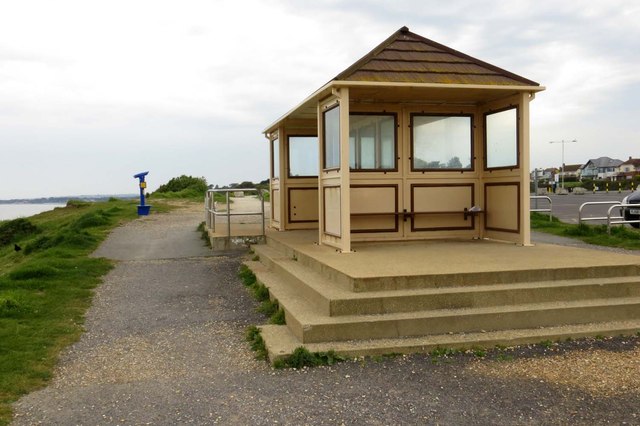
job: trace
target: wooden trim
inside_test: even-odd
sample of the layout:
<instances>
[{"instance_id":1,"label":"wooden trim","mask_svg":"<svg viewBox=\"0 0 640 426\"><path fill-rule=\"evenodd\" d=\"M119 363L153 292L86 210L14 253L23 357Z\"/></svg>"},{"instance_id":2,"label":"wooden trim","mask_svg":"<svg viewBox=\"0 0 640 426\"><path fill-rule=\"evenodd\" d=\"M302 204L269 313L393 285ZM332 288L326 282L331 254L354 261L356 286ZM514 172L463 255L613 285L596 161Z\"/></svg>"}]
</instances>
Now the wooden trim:
<instances>
[{"instance_id":1,"label":"wooden trim","mask_svg":"<svg viewBox=\"0 0 640 426\"><path fill-rule=\"evenodd\" d=\"M276 191L280 191L280 188L273 189L273 187L271 190L270 199L273 204L273 200L275 199L274 194ZM271 219L274 221L276 221L275 214L275 208L274 210L273 205L272 203L271 210ZM280 217L277 221L279 224L281 221ZM226 207L229 208L229 206ZM281 214L283 213L281 212L280 212Z\"/></svg>"},{"instance_id":2,"label":"wooden trim","mask_svg":"<svg viewBox=\"0 0 640 426\"><path fill-rule=\"evenodd\" d=\"M464 211L460 211L452 212L448 211L420 212L415 212L414 192L414 188L425 187L471 187L471 208L475 203L475 183L461 183L459 184L410 184L410 203L412 215L411 218L411 232L436 231L459 230L471 230L475 229L475 217L471 214L471 219L470 226L460 227L437 227L419 228L415 226L415 215L424 214L459 214L464 215Z\"/></svg>"},{"instance_id":3,"label":"wooden trim","mask_svg":"<svg viewBox=\"0 0 640 426\"><path fill-rule=\"evenodd\" d=\"M319 145L318 135L306 134L291 134L287 136L286 153L286 165L287 177L290 179L318 178L318 175L293 176L291 175L290 158L290 139L293 137L311 137L309 138L315 137Z\"/></svg>"},{"instance_id":4,"label":"wooden trim","mask_svg":"<svg viewBox=\"0 0 640 426\"><path fill-rule=\"evenodd\" d=\"M380 112L374 111L354 112L350 112L349 116L353 115L370 116L393 116L394 122L394 167L385 169L385 168L362 169L360 168L348 169L352 172L358 173L365 172L383 173L390 172L398 172L398 150L399 146L398 137L398 112Z\"/></svg>"},{"instance_id":5,"label":"wooden trim","mask_svg":"<svg viewBox=\"0 0 640 426\"><path fill-rule=\"evenodd\" d=\"M410 118L409 123L409 141L410 155L409 159L411 172L436 172L440 173L445 172L475 172L475 140L474 136L475 130L474 118L475 118L473 113L439 113L417 112L413 112L409 114ZM471 167L469 168L418 168L414 168L414 134L413 130L414 126L413 122L415 116L435 117L433 116L448 117L466 117L470 118L470 159Z\"/></svg>"},{"instance_id":6,"label":"wooden trim","mask_svg":"<svg viewBox=\"0 0 640 426\"><path fill-rule=\"evenodd\" d=\"M335 188L339 188L341 191L341 186L339 185L336 185L332 186L323 186L322 196L323 198L323 207L322 211L323 223L323 227L322 232L326 235L332 236L338 238L342 238L341 234L335 234L327 231L326 228L326 190L328 189ZM342 208L342 204L340 199L340 211Z\"/></svg>"},{"instance_id":7,"label":"wooden trim","mask_svg":"<svg viewBox=\"0 0 640 426\"><path fill-rule=\"evenodd\" d=\"M521 149L520 132L520 110L519 105L509 105L509 106L497 109L486 111L483 115L483 143L484 147L483 162L483 167L484 171L509 170L520 169L520 153ZM516 112L516 164L507 166L495 167L488 168L487 157L487 116L490 115L510 110L515 108Z\"/></svg>"},{"instance_id":8,"label":"wooden trim","mask_svg":"<svg viewBox=\"0 0 640 426\"><path fill-rule=\"evenodd\" d=\"M287 187L287 204L288 206L287 211L287 215L288 223L316 223L320 220L293 220L291 216L291 190L313 190L318 191L318 187Z\"/></svg>"},{"instance_id":9,"label":"wooden trim","mask_svg":"<svg viewBox=\"0 0 640 426\"><path fill-rule=\"evenodd\" d=\"M272 139L270 139L270 179L275 181L280 179L280 174L279 172L277 177L274 173L275 172L274 157L275 159L274 150L274 143L278 144L278 157L280 157L280 150L279 139L280 138L276 137Z\"/></svg>"},{"instance_id":10,"label":"wooden trim","mask_svg":"<svg viewBox=\"0 0 640 426\"><path fill-rule=\"evenodd\" d=\"M350 216L390 216L394 215L394 228L382 229L367 229L351 230L351 233L366 233L399 232L398 209L399 204L398 197L399 187L398 189L398 184L383 184L379 185L375 184L359 184L354 185L350 185L350 189L353 188L386 188L393 187L395 195L394 200L394 212L374 213L351 214Z\"/></svg>"},{"instance_id":11,"label":"wooden trim","mask_svg":"<svg viewBox=\"0 0 640 426\"><path fill-rule=\"evenodd\" d=\"M336 104L329 107L322 111L322 139L323 137L322 146L322 156L321 163L324 171L340 169L340 161L337 167L326 168L326 152L327 148L326 141L326 113L336 108L340 108L340 104L339 100ZM339 122L339 127L340 125L340 119Z\"/></svg>"},{"instance_id":12,"label":"wooden trim","mask_svg":"<svg viewBox=\"0 0 640 426\"><path fill-rule=\"evenodd\" d=\"M517 202L517 226L516 230L504 228L495 228L487 226L487 218L488 214L485 214L484 219L484 225L485 230L489 230L493 231L515 233L519 234L521 230L521 217L520 186L520 182L501 182L497 183L484 183L484 189L485 211L488 211L489 204L487 196L487 187L492 186L516 186L517 190L517 196L516 194Z\"/></svg>"}]
</instances>

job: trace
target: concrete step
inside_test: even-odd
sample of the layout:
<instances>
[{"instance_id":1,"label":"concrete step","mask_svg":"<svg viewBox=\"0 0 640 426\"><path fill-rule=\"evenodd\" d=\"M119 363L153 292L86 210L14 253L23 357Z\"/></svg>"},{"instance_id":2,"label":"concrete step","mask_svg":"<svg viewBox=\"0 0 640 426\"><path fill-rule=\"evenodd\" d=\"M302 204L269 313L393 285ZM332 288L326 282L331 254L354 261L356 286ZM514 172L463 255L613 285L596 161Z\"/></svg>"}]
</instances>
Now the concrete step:
<instances>
[{"instance_id":1,"label":"concrete step","mask_svg":"<svg viewBox=\"0 0 640 426\"><path fill-rule=\"evenodd\" d=\"M266 241L267 245L260 245L252 246L253 251L259 251L264 250L267 246L266 253L272 253L278 258L282 258L295 259L300 264L323 276L327 279L347 290L353 291L354 281L352 277L318 260L275 239L267 237Z\"/></svg>"},{"instance_id":2,"label":"concrete step","mask_svg":"<svg viewBox=\"0 0 640 426\"><path fill-rule=\"evenodd\" d=\"M449 287L466 287L482 285L509 284L516 283L622 277L640 277L640 264L604 265L588 265L577 267L554 267L539 269L524 269L476 272L388 276L366 277L353 277L289 246L272 238L267 237L267 248L279 258L295 259L299 264L307 267L323 276L330 281L349 291L358 292L370 292L423 289ZM258 250L266 245L253 246L254 250Z\"/></svg>"},{"instance_id":3,"label":"concrete step","mask_svg":"<svg viewBox=\"0 0 640 426\"><path fill-rule=\"evenodd\" d=\"M468 349L476 347L487 348L492 348L497 345L508 346L539 343L545 341L561 341L571 338L580 338L600 335L605 336L634 335L640 331L640 320L629 320L627 321L612 321L574 325L496 331L480 333L466 333L442 334L405 338L378 339L345 341L331 341L319 343L308 343L304 344L292 334L286 326L265 325L260 327L269 353L269 358L272 362L279 358L289 355L298 347L303 346L312 352L325 352L332 350L343 356L368 356L398 353L408 354L415 353L428 353L437 348Z\"/></svg>"},{"instance_id":4,"label":"concrete step","mask_svg":"<svg viewBox=\"0 0 640 426\"><path fill-rule=\"evenodd\" d=\"M466 309L449 309L377 315L355 315L334 317L322 316L307 308L306 304L284 304L287 315L287 323L294 334L304 343L314 343L328 341L358 340L419 336L448 333L493 331L530 328L620 320L640 319L640 297L632 298L598 299L567 302L559 302Z\"/></svg>"},{"instance_id":5,"label":"concrete step","mask_svg":"<svg viewBox=\"0 0 640 426\"><path fill-rule=\"evenodd\" d=\"M317 343L327 341L339 341L396 338L451 333L491 331L519 329L622 320L640 319L640 297L625 297L518 304L460 309L444 309L389 313L376 315L353 315L331 316L327 315L331 301L321 297L315 297L304 291L292 291L291 284L259 262L246 262L257 276L258 280L267 286L272 297L278 300L284 310L287 325L299 341L306 343Z\"/></svg>"},{"instance_id":6,"label":"concrete step","mask_svg":"<svg viewBox=\"0 0 640 426\"><path fill-rule=\"evenodd\" d=\"M590 278L592 279L532 282L407 290L402 290L356 293L345 290L344 287L326 279L320 274L302 265L296 260L284 257L279 251L267 246L253 246L256 253L260 255L260 261L273 272L280 275L291 291L303 294L309 300L316 300L317 307L327 316L380 314L429 310L471 308L507 305L624 297L640 297L640 277Z\"/></svg>"}]
</instances>

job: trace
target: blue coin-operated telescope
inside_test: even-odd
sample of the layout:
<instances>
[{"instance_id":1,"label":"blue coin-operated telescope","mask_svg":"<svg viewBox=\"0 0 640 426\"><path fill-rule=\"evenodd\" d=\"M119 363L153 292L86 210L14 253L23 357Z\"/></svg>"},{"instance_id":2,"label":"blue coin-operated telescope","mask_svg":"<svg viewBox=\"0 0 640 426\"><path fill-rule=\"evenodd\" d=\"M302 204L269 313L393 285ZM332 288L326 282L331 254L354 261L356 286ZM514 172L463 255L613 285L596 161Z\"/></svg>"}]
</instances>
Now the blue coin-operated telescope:
<instances>
[{"instance_id":1,"label":"blue coin-operated telescope","mask_svg":"<svg viewBox=\"0 0 640 426\"><path fill-rule=\"evenodd\" d=\"M147 172L142 172L132 176L139 179L140 197L140 204L138 207L138 215L140 216L144 215L148 215L151 207L150 205L145 205L145 197L144 192L147 186L145 180L145 176L150 172L146 171Z\"/></svg>"}]
</instances>

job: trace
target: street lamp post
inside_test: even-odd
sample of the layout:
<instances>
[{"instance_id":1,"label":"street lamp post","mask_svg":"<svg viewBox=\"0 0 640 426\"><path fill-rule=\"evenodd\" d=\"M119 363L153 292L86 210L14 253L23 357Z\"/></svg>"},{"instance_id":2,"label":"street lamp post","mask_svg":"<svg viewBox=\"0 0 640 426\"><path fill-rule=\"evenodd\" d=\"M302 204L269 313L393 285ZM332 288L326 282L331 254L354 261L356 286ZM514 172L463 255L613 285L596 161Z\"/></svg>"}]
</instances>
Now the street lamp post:
<instances>
[{"instance_id":1,"label":"street lamp post","mask_svg":"<svg viewBox=\"0 0 640 426\"><path fill-rule=\"evenodd\" d=\"M578 141L574 139L575 140L571 140L565 141L566 140L556 141L551 141L548 143L553 144L558 143L562 144L562 161L561 180L561 187L564 191L564 170L565 166L564 161L564 149L565 143L575 143Z\"/></svg>"}]
</instances>

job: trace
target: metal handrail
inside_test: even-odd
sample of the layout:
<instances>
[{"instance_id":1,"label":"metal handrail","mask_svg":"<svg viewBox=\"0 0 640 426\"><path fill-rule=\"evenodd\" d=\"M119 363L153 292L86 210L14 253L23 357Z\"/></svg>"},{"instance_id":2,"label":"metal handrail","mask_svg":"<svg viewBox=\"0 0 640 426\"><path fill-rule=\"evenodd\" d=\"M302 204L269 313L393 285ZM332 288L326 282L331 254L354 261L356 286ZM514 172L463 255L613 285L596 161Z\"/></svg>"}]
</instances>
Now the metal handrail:
<instances>
[{"instance_id":1,"label":"metal handrail","mask_svg":"<svg viewBox=\"0 0 640 426\"><path fill-rule=\"evenodd\" d=\"M216 230L216 216L227 216L227 238L231 238L231 216L251 216L260 215L262 222L262 236L264 236L266 225L265 221L264 190L257 188L239 188L235 189L211 189L207 190L204 201L205 205L205 221L208 229ZM235 192L256 192L261 202L261 212L240 212L232 213L230 205L230 196L229 194ZM225 193L226 211L218 211L215 200L215 193Z\"/></svg>"},{"instance_id":2,"label":"metal handrail","mask_svg":"<svg viewBox=\"0 0 640 426\"><path fill-rule=\"evenodd\" d=\"M607 212L607 233L610 234L611 232L611 225L626 224L636 223L640 223L640 220L626 220L622 214L623 208L636 207L640 206L637 204L625 204L619 203L618 205L614 205L609 208ZM621 216L611 216L612 209L620 207Z\"/></svg>"},{"instance_id":3,"label":"metal handrail","mask_svg":"<svg viewBox=\"0 0 640 426\"><path fill-rule=\"evenodd\" d=\"M530 209L531 212L548 212L549 214L549 220L552 221L552 200L550 197L546 196L530 196L530 200L536 200L536 208ZM540 200L538 199L543 199L548 201L549 205L549 207L545 209L541 208L537 208L537 200Z\"/></svg>"},{"instance_id":4,"label":"metal handrail","mask_svg":"<svg viewBox=\"0 0 640 426\"><path fill-rule=\"evenodd\" d=\"M595 202L587 202L580 205L578 215L578 223L589 221L602 220L608 220L608 216L600 217L594 217L582 218L582 211L586 206L597 205L611 205L611 208L622 205L620 201L597 201Z\"/></svg>"}]
</instances>

